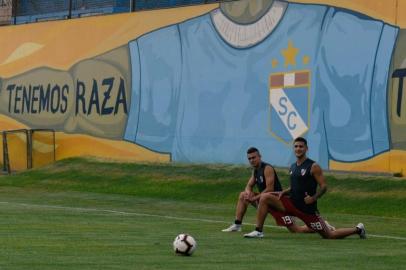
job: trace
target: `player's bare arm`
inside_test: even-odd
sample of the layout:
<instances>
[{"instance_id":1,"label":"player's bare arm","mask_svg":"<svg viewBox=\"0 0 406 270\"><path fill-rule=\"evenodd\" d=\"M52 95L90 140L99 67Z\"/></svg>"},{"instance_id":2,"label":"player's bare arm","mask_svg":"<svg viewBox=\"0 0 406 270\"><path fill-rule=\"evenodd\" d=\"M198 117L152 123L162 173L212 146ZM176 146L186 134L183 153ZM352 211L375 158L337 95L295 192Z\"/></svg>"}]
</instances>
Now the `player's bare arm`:
<instances>
[{"instance_id":1,"label":"player's bare arm","mask_svg":"<svg viewBox=\"0 0 406 270\"><path fill-rule=\"evenodd\" d=\"M288 188L283 190L283 191L275 193L277 192L274 193L278 195L278 199L279 199L283 196L290 193L291 188L290 187Z\"/></svg>"},{"instance_id":2,"label":"player's bare arm","mask_svg":"<svg viewBox=\"0 0 406 270\"><path fill-rule=\"evenodd\" d=\"M327 190L327 184L321 168L317 163L314 163L311 168L311 174L313 175L319 186L318 190L316 192L313 196L309 196L307 193L304 199L306 204L311 204L318 200Z\"/></svg>"},{"instance_id":3,"label":"player's bare arm","mask_svg":"<svg viewBox=\"0 0 406 270\"><path fill-rule=\"evenodd\" d=\"M279 199L283 196L290 193L291 188L290 187L281 191L276 191L270 192L274 195L278 196L278 200Z\"/></svg>"},{"instance_id":4,"label":"player's bare arm","mask_svg":"<svg viewBox=\"0 0 406 270\"><path fill-rule=\"evenodd\" d=\"M250 202L251 202L255 201L253 199L254 195L253 188L255 184L255 180L254 175L252 172L250 179L249 179L245 188L245 192L244 199Z\"/></svg>"}]
</instances>

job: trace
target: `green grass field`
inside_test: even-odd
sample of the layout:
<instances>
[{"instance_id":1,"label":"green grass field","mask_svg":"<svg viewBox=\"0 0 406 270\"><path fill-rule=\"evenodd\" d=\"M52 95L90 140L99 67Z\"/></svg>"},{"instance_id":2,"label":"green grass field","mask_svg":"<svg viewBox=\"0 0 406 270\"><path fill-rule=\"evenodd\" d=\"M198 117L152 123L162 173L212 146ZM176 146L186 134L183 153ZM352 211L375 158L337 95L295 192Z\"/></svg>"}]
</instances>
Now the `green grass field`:
<instances>
[{"instance_id":1,"label":"green grass field","mask_svg":"<svg viewBox=\"0 0 406 270\"><path fill-rule=\"evenodd\" d=\"M233 221L235 200L245 185L250 172L247 167L233 166L194 166L163 164L127 164L97 161L90 159L68 159L47 167L13 175L0 177L0 269L243 269L406 269L406 181L400 178L341 175L328 175L329 192L319 201L320 212L335 226L352 226L362 221L367 227L368 239L362 240L355 236L340 240L324 240L315 234L289 234L285 228L275 227L272 219L267 219L264 239L244 239L241 235L254 229L255 209L249 209L242 233L224 233L220 231ZM172 249L172 242L177 235L184 232L193 234L199 245L192 257L176 256ZM287 171L277 170L283 184L287 185Z\"/></svg>"}]
</instances>

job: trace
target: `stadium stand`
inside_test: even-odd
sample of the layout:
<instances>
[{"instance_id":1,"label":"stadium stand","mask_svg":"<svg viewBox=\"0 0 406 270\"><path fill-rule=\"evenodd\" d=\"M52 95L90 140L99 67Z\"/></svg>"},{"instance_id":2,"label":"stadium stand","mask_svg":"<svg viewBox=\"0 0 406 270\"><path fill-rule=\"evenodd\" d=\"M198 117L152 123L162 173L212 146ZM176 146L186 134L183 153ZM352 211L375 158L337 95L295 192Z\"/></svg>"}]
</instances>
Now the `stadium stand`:
<instances>
[{"instance_id":1,"label":"stadium stand","mask_svg":"<svg viewBox=\"0 0 406 270\"><path fill-rule=\"evenodd\" d=\"M12 0L0 0L0 25L7 25L11 23L12 21Z\"/></svg>"},{"instance_id":2,"label":"stadium stand","mask_svg":"<svg viewBox=\"0 0 406 270\"><path fill-rule=\"evenodd\" d=\"M0 0L0 25L15 24L22 24L29 23L52 20L57 20L75 18L98 15L126 12L139 11L151 9L156 9L201 4L205 4L219 2L219 0Z\"/></svg>"},{"instance_id":3,"label":"stadium stand","mask_svg":"<svg viewBox=\"0 0 406 270\"><path fill-rule=\"evenodd\" d=\"M127 12L131 11L130 0L20 0L15 6L16 11L15 14L15 24L28 23L49 20L53 20L73 18L95 15L110 14L112 13Z\"/></svg>"},{"instance_id":4,"label":"stadium stand","mask_svg":"<svg viewBox=\"0 0 406 270\"><path fill-rule=\"evenodd\" d=\"M219 2L219 0L155 0L157 1L149 0L137 0L135 4L135 10L157 9L162 8L167 8L179 6L183 6L201 4L205 4Z\"/></svg>"}]
</instances>

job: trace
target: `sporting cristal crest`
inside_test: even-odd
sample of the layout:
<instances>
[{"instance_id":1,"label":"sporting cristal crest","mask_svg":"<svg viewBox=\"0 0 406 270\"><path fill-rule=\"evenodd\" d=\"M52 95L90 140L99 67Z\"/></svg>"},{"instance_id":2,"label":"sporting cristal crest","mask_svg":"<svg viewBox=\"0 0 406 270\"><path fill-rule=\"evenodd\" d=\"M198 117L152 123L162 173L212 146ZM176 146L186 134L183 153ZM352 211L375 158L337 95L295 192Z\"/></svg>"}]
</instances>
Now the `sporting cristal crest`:
<instances>
[{"instance_id":1,"label":"sporting cristal crest","mask_svg":"<svg viewBox=\"0 0 406 270\"><path fill-rule=\"evenodd\" d=\"M310 70L294 70L287 72L270 73L269 82L269 93L270 115L270 130L272 135L286 143L290 143L297 137L302 136L309 130L310 124ZM296 66L296 56L299 50L293 46L293 42L289 42L288 48L282 50L282 54L285 60L285 67L289 67L289 65ZM309 58L305 55L302 62L307 65ZM274 67L279 63L275 59L271 62Z\"/></svg>"}]
</instances>

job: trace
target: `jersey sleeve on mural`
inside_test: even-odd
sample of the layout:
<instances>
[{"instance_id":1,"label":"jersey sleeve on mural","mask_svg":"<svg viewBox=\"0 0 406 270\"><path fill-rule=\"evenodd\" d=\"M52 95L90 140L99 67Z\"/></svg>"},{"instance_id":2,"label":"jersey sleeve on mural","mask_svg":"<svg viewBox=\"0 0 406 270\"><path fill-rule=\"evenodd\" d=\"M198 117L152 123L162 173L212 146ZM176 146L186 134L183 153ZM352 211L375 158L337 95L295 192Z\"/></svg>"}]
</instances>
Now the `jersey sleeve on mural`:
<instances>
[{"instance_id":1,"label":"jersey sleeve on mural","mask_svg":"<svg viewBox=\"0 0 406 270\"><path fill-rule=\"evenodd\" d=\"M352 13L348 11L330 8L324 21L322 39L320 44L317 80L318 90L322 97L321 104L324 115L324 121L329 153L332 159L343 161L355 161L371 157L380 152L388 150L389 146L386 100L387 83L391 56L396 37L396 28L385 25L382 21L377 21L356 13Z\"/></svg>"},{"instance_id":2,"label":"jersey sleeve on mural","mask_svg":"<svg viewBox=\"0 0 406 270\"><path fill-rule=\"evenodd\" d=\"M125 139L136 143L159 152L170 152L172 147L177 114L177 105L181 71L181 48L179 31L177 25L173 25L150 33L129 44L131 57L132 81L132 93L130 114L125 134Z\"/></svg>"},{"instance_id":3,"label":"jersey sleeve on mural","mask_svg":"<svg viewBox=\"0 0 406 270\"><path fill-rule=\"evenodd\" d=\"M390 65L394 50L395 43L398 33L398 29L388 25L384 25L375 61L374 70L374 74L371 92L371 124L373 137L374 155L388 150L390 146L388 137L389 135L388 129L389 129L387 102L388 93L387 92L390 75Z\"/></svg>"}]
</instances>

